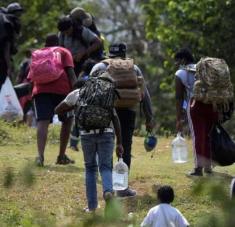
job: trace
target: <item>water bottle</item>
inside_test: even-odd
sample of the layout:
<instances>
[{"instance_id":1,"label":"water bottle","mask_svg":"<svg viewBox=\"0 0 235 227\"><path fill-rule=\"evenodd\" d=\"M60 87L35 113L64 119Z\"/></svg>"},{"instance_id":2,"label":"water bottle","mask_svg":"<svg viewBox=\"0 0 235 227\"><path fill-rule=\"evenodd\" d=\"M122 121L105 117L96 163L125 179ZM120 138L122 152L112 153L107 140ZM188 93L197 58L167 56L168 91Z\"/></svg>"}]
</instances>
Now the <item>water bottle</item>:
<instances>
[{"instance_id":1,"label":"water bottle","mask_svg":"<svg viewBox=\"0 0 235 227\"><path fill-rule=\"evenodd\" d=\"M124 190L128 188L128 166L124 163L122 158L121 157L117 163L116 162L113 168L113 175L112 173L113 181L113 190L118 191L120 190Z\"/></svg>"},{"instance_id":2,"label":"water bottle","mask_svg":"<svg viewBox=\"0 0 235 227\"><path fill-rule=\"evenodd\" d=\"M186 141L181 135L181 133L177 133L177 134L176 138L173 139L172 144L172 158L174 163L183 163L187 162L188 151Z\"/></svg>"}]
</instances>

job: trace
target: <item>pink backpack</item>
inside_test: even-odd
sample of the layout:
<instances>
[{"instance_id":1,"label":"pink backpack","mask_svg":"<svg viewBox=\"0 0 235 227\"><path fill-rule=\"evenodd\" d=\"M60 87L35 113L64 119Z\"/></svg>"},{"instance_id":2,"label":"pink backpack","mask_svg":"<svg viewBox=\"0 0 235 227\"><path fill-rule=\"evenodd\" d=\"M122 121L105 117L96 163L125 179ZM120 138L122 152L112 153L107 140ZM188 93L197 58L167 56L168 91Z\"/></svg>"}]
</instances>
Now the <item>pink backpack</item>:
<instances>
[{"instance_id":1,"label":"pink backpack","mask_svg":"<svg viewBox=\"0 0 235 227\"><path fill-rule=\"evenodd\" d=\"M47 47L41 49L35 50L32 54L32 61L30 67L29 75L28 77L34 82L39 84L43 84L51 82L58 79L63 74L64 70L63 65L61 59L61 54L58 50L58 47Z\"/></svg>"}]
</instances>

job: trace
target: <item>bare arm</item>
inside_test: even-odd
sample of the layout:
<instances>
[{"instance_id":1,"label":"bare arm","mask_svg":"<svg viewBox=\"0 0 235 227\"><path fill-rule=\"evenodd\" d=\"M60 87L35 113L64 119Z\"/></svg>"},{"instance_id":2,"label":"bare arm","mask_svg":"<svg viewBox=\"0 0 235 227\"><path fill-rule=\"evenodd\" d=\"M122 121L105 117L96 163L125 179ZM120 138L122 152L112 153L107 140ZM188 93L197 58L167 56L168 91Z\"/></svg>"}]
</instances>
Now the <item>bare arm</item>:
<instances>
[{"instance_id":1,"label":"bare arm","mask_svg":"<svg viewBox=\"0 0 235 227\"><path fill-rule=\"evenodd\" d=\"M113 112L112 121L114 126L116 137L116 153L118 157L121 157L123 153L122 141L121 132L121 127L118 116L115 109L113 107Z\"/></svg>"},{"instance_id":2,"label":"bare arm","mask_svg":"<svg viewBox=\"0 0 235 227\"><path fill-rule=\"evenodd\" d=\"M101 39L97 37L87 49L86 52L87 57L89 57L89 55L93 53L95 51L102 47L102 43Z\"/></svg>"},{"instance_id":3,"label":"bare arm","mask_svg":"<svg viewBox=\"0 0 235 227\"><path fill-rule=\"evenodd\" d=\"M176 128L177 132L183 131L182 130L182 126L181 122L182 118L182 107L184 99L185 89L185 88L181 81L177 76L175 79L175 88L176 94L175 92L176 102Z\"/></svg>"},{"instance_id":4,"label":"bare arm","mask_svg":"<svg viewBox=\"0 0 235 227\"><path fill-rule=\"evenodd\" d=\"M92 42L86 50L84 47L83 51L81 48L79 51L76 55L73 56L74 60L74 61L78 62L82 60L81 59L85 57L88 58L91 54L97 50L102 47L102 42L100 38L96 37Z\"/></svg>"},{"instance_id":5,"label":"bare arm","mask_svg":"<svg viewBox=\"0 0 235 227\"><path fill-rule=\"evenodd\" d=\"M146 129L149 132L151 132L154 127L155 124L153 118L152 107L151 98L147 88L145 84L144 86L144 90L143 105L143 111L145 116L146 122L145 121Z\"/></svg>"},{"instance_id":6,"label":"bare arm","mask_svg":"<svg viewBox=\"0 0 235 227\"><path fill-rule=\"evenodd\" d=\"M65 70L67 74L71 85L74 90L77 80L73 67L66 67Z\"/></svg>"},{"instance_id":7,"label":"bare arm","mask_svg":"<svg viewBox=\"0 0 235 227\"><path fill-rule=\"evenodd\" d=\"M58 114L62 114L71 110L74 109L74 106L70 106L63 101L59 104L58 104L56 108L55 109L55 113Z\"/></svg>"}]
</instances>

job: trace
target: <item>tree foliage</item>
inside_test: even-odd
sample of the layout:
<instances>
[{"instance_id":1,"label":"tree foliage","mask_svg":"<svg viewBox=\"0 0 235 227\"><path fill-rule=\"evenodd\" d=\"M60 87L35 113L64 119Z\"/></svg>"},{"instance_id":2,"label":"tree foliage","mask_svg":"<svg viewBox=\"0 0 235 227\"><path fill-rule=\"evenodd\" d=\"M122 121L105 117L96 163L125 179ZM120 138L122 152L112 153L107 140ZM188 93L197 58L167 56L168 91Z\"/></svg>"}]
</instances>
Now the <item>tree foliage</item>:
<instances>
[{"instance_id":1,"label":"tree foliage","mask_svg":"<svg viewBox=\"0 0 235 227\"><path fill-rule=\"evenodd\" d=\"M33 48L42 47L44 43L45 37L47 33L53 33L53 32L57 33L57 24L58 18L68 10L69 6L69 2L66 0L38 0L34 1L22 0L17 1L21 4L24 9L24 11L21 17L21 22L22 26L21 33L17 41L19 50L16 56L15 61L16 68L19 63L22 59L24 50L28 48ZM13 1L5 0L0 0L0 5L5 7Z\"/></svg>"},{"instance_id":2,"label":"tree foliage","mask_svg":"<svg viewBox=\"0 0 235 227\"><path fill-rule=\"evenodd\" d=\"M76 6L83 7L94 16L97 24L105 39L106 49L109 43L119 41L126 42L128 47L128 56L133 57L143 72L152 98L154 112L159 132L171 132L175 129L174 84L174 73L176 69L174 65L174 54L180 47L189 47L197 60L206 55L223 58L227 61L230 67L232 76L235 69L233 63L235 59L235 43L233 42L235 34L235 2L231 0L206 0L208 1L194 0L181 1L179 0L122 0L118 1L114 0L37 0L33 1L23 0L19 0L25 10L22 16L22 31L18 43L19 51L15 58L16 70L23 57L23 51L27 48L34 48L43 46L46 33L57 32L56 24L59 17L63 14L68 14L71 9ZM12 1L6 0L0 0L0 5L5 6Z\"/></svg>"},{"instance_id":3,"label":"tree foliage","mask_svg":"<svg viewBox=\"0 0 235 227\"><path fill-rule=\"evenodd\" d=\"M174 55L177 50L183 47L187 47L192 50L192 52L198 61L203 56L211 56L225 59L230 67L231 75L233 75L235 68L233 63L235 59L235 45L233 41L235 37L235 2L231 0L226 1L222 0L210 0L206 1L194 0L183 1L179 0L146 0L143 5L146 15L146 35L149 40L154 40L159 42L161 46L161 53L163 54L164 62L162 66L164 73L160 80L160 95L168 105L168 109L173 111L174 105L171 105L173 96L174 87L172 82L175 70L174 63ZM166 127L172 129L174 125L172 113L169 117L167 126L164 122L160 122ZM164 108L160 108L164 116L165 115Z\"/></svg>"}]
</instances>

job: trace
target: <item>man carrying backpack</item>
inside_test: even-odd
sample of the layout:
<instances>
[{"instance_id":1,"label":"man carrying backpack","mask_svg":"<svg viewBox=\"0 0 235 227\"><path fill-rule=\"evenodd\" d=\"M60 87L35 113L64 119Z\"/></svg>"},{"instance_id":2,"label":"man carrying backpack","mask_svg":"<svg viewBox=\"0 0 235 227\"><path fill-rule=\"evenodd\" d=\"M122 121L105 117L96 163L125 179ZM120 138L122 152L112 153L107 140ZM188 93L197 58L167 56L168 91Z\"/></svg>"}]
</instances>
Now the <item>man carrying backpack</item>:
<instances>
[{"instance_id":1,"label":"man carrying backpack","mask_svg":"<svg viewBox=\"0 0 235 227\"><path fill-rule=\"evenodd\" d=\"M115 87L112 78L102 75L95 78L90 78L86 81L83 80L83 82L80 88L70 93L56 108L56 113L61 114L74 108L75 110L76 123L80 129L81 141L84 158L86 174L85 180L86 182L86 195L88 203L88 208L85 209L86 212L94 212L98 206L96 181L97 175L97 167L98 165L102 180L103 192L103 197L106 202L110 201L113 195L112 174L112 167L114 143L114 130L115 128L116 140L116 151L118 156L121 156L123 152L120 124L114 106L114 101L116 96ZM98 164L96 158L98 155Z\"/></svg>"},{"instance_id":2,"label":"man carrying backpack","mask_svg":"<svg viewBox=\"0 0 235 227\"><path fill-rule=\"evenodd\" d=\"M81 21L76 21L76 24L69 16L65 16L61 18L60 18L57 26L60 32L59 35L59 42L60 46L64 47L70 50L71 54L72 54L75 66L75 72L77 76L78 77L81 71L83 63L84 63L86 59L91 58L93 58L92 54L96 52L102 45L101 41L97 35L87 28L83 26Z\"/></svg>"},{"instance_id":3,"label":"man carrying backpack","mask_svg":"<svg viewBox=\"0 0 235 227\"><path fill-rule=\"evenodd\" d=\"M217 58L206 57L200 59L196 66L196 79L193 90L194 90L193 98L191 101L190 111L190 115L192 122L193 127L194 141L196 153L196 167L193 173L196 175L202 175L202 170L204 167L204 172L208 174L212 174L212 152L213 152L211 144L213 141L210 137L211 130L214 125L225 121L230 119L232 113L230 108L233 107L233 101L234 97L233 88L233 84L231 83L230 74L229 68L225 60Z\"/></svg>"},{"instance_id":4,"label":"man carrying backpack","mask_svg":"<svg viewBox=\"0 0 235 227\"><path fill-rule=\"evenodd\" d=\"M102 46L91 55L90 57L97 61L99 61L103 59L104 57L104 46L103 42L104 38L101 34L97 27L95 22L95 18L89 13L84 10L84 9L80 7L75 7L77 8L72 9L70 13L70 16L73 22L78 24L82 23L82 25L90 30L97 35L100 39L102 43Z\"/></svg>"},{"instance_id":5,"label":"man carrying backpack","mask_svg":"<svg viewBox=\"0 0 235 227\"><path fill-rule=\"evenodd\" d=\"M150 96L148 91L143 80L143 76L141 70L133 63L133 59L126 58L126 45L123 43L116 43L109 46L109 58L100 63L96 64L93 68L91 72L91 76L97 76L103 72L107 72L114 80L116 84L119 95L119 99L115 103L117 113L120 121L122 133L122 140L124 151L123 156L123 161L126 163L130 171L131 161L131 151L132 139L135 126L136 113L136 109L141 100L142 101L146 122L146 130L150 132L153 128L153 119ZM126 190L117 192L117 196L123 197L136 195L136 191L127 188Z\"/></svg>"},{"instance_id":6,"label":"man carrying backpack","mask_svg":"<svg viewBox=\"0 0 235 227\"><path fill-rule=\"evenodd\" d=\"M58 36L55 34L51 34L46 36L45 48L39 49L32 52L32 60L28 77L29 80L33 82L33 92L32 90L37 126L37 140L38 156L36 159L36 163L39 167L44 165L44 152L47 139L48 127L51 122L54 115L54 109L66 96L72 89L76 82L76 77L73 68L74 66L72 56L68 50L59 46ZM60 135L60 149L56 164L61 164L65 165L75 162L69 159L65 153L69 137L72 121L72 116L71 116L65 114L57 116L62 123Z\"/></svg>"},{"instance_id":7,"label":"man carrying backpack","mask_svg":"<svg viewBox=\"0 0 235 227\"><path fill-rule=\"evenodd\" d=\"M189 176L203 176L203 169L205 174L212 174L211 146L210 143L210 132L214 124L215 124L219 121L223 121L223 112L229 111L229 104L233 99L233 88L230 80L230 76L228 67L224 60L215 58L202 58L196 65L196 73L190 70L195 67L189 64L193 62L192 54L186 49L182 49L175 55L176 62L180 65L180 69L176 73L176 95L177 103L176 101L177 119L177 131L181 132L181 124L180 120L182 104L184 99L184 94L187 93L188 106L187 110L190 129L193 142L193 147L195 163L195 167L193 171L189 173Z\"/></svg>"},{"instance_id":8,"label":"man carrying backpack","mask_svg":"<svg viewBox=\"0 0 235 227\"><path fill-rule=\"evenodd\" d=\"M1 88L4 83L7 76L11 76L11 56L17 52L16 43L15 45L16 40L15 40L17 35L19 35L20 31L21 24L20 23L20 19L19 19L23 11L23 9L19 3L15 2L8 5L7 8L1 8L0 13L0 67L0 90L2 89Z\"/></svg>"}]
</instances>

